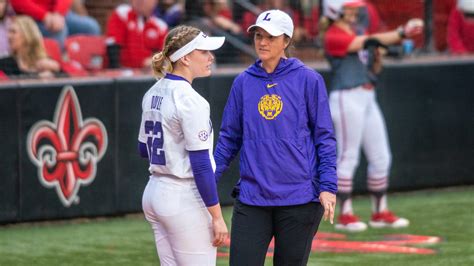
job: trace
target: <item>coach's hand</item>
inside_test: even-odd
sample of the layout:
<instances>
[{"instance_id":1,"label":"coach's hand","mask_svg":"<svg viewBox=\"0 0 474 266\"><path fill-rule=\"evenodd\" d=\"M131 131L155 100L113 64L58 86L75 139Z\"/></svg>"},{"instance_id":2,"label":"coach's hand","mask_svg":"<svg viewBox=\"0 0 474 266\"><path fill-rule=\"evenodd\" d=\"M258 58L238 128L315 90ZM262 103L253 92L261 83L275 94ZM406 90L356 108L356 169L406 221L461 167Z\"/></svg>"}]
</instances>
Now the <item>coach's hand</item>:
<instances>
[{"instance_id":1,"label":"coach's hand","mask_svg":"<svg viewBox=\"0 0 474 266\"><path fill-rule=\"evenodd\" d=\"M324 208L324 214L323 218L325 222L329 217L329 219L331 224L333 224L335 210L336 202L336 195L332 193L324 191L320 193L319 199L321 204Z\"/></svg>"},{"instance_id":2,"label":"coach's hand","mask_svg":"<svg viewBox=\"0 0 474 266\"><path fill-rule=\"evenodd\" d=\"M220 218L213 218L212 220L214 235L213 246L217 247L223 245L228 236L228 230L224 220L221 216Z\"/></svg>"}]
</instances>

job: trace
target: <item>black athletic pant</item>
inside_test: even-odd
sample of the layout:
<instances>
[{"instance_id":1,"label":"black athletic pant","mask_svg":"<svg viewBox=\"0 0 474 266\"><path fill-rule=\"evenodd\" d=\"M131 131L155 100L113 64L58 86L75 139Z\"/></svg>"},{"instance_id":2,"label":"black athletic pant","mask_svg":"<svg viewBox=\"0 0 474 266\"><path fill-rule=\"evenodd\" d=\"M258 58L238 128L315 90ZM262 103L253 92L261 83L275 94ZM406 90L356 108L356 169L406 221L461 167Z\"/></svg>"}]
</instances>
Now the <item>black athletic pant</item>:
<instances>
[{"instance_id":1,"label":"black athletic pant","mask_svg":"<svg viewBox=\"0 0 474 266\"><path fill-rule=\"evenodd\" d=\"M275 245L273 263L276 266L302 266L307 264L313 238L316 233L323 214L324 210L320 203L313 202L301 205L269 207L252 206L244 204L236 199L233 212L231 234L230 261L230 266L255 266L264 265L267 250L272 237L275 237Z\"/></svg>"}]
</instances>

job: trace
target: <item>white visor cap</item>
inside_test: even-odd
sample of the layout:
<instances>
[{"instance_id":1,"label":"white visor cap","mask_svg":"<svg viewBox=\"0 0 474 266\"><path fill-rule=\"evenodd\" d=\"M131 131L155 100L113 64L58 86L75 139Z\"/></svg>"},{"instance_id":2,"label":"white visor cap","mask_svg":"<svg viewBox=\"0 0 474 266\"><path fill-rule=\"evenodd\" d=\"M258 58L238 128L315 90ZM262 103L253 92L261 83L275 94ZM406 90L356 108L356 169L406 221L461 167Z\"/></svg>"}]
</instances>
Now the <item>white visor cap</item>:
<instances>
[{"instance_id":1,"label":"white visor cap","mask_svg":"<svg viewBox=\"0 0 474 266\"><path fill-rule=\"evenodd\" d=\"M179 49L170 56L170 61L175 62L179 60L179 59L195 50L207 50L207 51L219 49L224 43L226 37L209 37L201 31L194 39Z\"/></svg>"},{"instance_id":2,"label":"white visor cap","mask_svg":"<svg viewBox=\"0 0 474 266\"><path fill-rule=\"evenodd\" d=\"M263 29L273 36L279 36L285 34L291 38L293 34L294 28L293 22L290 16L286 13L280 10L274 9L275 10L270 10L262 12L258 17L255 24L250 26L247 30L249 33L254 27L259 27Z\"/></svg>"}]
</instances>

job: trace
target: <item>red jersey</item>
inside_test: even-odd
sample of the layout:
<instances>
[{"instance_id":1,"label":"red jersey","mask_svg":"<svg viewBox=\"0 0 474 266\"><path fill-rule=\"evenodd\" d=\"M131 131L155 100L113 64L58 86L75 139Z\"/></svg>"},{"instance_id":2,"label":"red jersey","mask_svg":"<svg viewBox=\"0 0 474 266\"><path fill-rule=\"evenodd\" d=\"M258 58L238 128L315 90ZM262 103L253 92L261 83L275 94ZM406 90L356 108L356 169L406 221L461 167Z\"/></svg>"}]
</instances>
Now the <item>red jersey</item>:
<instances>
[{"instance_id":1,"label":"red jersey","mask_svg":"<svg viewBox=\"0 0 474 266\"><path fill-rule=\"evenodd\" d=\"M122 4L116 8L110 17L107 23L107 35L108 39L113 39L115 43L121 47L120 52L120 62L122 66L127 67L138 68L143 67L143 61L154 53L162 50L165 38L168 31L168 26L162 19L152 16L146 19L135 12L130 5Z\"/></svg>"},{"instance_id":2,"label":"red jersey","mask_svg":"<svg viewBox=\"0 0 474 266\"><path fill-rule=\"evenodd\" d=\"M230 20L234 19L232 17L232 12L231 10L227 8L224 8L218 12L218 15L222 16Z\"/></svg>"},{"instance_id":3,"label":"red jersey","mask_svg":"<svg viewBox=\"0 0 474 266\"><path fill-rule=\"evenodd\" d=\"M354 33L350 33L337 26L333 25L325 32L324 45L326 52L330 55L334 57L343 57L347 55L349 46L356 36Z\"/></svg>"},{"instance_id":4,"label":"red jersey","mask_svg":"<svg viewBox=\"0 0 474 266\"><path fill-rule=\"evenodd\" d=\"M474 52L474 19L466 19L463 13L456 8L453 8L449 18L448 24L447 35L447 39L449 50L453 53L465 53Z\"/></svg>"},{"instance_id":5,"label":"red jersey","mask_svg":"<svg viewBox=\"0 0 474 266\"><path fill-rule=\"evenodd\" d=\"M28 15L32 17L36 20L41 21L43 20L47 12L54 12L59 13L65 16L70 9L72 0L10 0L11 5L17 14L23 14Z\"/></svg>"}]
</instances>

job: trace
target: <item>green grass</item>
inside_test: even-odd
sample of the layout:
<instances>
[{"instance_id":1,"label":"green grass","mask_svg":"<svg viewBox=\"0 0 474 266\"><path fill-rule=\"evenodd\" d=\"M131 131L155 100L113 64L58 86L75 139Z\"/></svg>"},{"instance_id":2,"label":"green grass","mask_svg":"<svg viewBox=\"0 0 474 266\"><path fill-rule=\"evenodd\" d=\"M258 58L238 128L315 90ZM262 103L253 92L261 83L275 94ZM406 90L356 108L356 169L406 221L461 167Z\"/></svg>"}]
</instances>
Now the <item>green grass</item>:
<instances>
[{"instance_id":1,"label":"green grass","mask_svg":"<svg viewBox=\"0 0 474 266\"><path fill-rule=\"evenodd\" d=\"M158 265L151 229L141 215L130 215L125 217L92 219L83 219L55 222L30 223L0 226L0 265ZM381 240L383 235L396 233L441 236L444 242L429 247L438 250L436 255L368 254L352 253L348 254L316 252L311 255L308 265L381 265L385 266L394 265L474 265L474 187L467 187L393 194L389 195L389 206L399 214L411 220L411 225L408 229L392 230L378 230L370 229L365 232L349 235L348 240L365 240L370 241ZM359 197L354 200L354 209L363 219L368 219L370 212L370 202L368 197ZM332 226L323 222L320 227L320 232L334 232ZM231 208L225 208L226 220L230 220ZM227 265L227 259L218 259L218 265ZM271 258L265 265L271 265Z\"/></svg>"}]
</instances>

